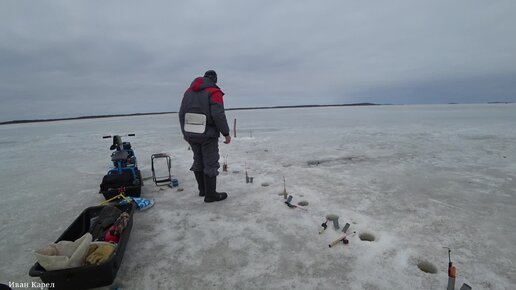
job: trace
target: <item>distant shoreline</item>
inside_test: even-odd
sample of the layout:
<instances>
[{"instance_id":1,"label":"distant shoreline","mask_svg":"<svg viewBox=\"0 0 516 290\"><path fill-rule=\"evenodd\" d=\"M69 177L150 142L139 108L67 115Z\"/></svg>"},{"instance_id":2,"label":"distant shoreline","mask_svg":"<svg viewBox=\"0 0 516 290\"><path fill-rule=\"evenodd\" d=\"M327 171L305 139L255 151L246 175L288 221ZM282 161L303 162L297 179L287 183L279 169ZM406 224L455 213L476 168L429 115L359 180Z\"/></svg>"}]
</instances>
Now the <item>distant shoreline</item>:
<instances>
[{"instance_id":1,"label":"distant shoreline","mask_svg":"<svg viewBox=\"0 0 516 290\"><path fill-rule=\"evenodd\" d=\"M39 119L21 120L17 120L2 122L0 122L0 125L19 124L29 123L50 122L58 121L75 120L91 119L108 118L118 117L135 116L154 115L169 114L177 113L177 111L173 111L169 112L160 112L142 113L120 114L98 115L86 116L63 118ZM257 107L247 107L227 108L226 111L237 110L246 110L269 109L296 108L321 107L353 106L370 106L379 105L381 104L367 103L355 103L351 104L343 104L321 105L305 105L283 106L275 106L267 107L263 106Z\"/></svg>"},{"instance_id":2,"label":"distant shoreline","mask_svg":"<svg viewBox=\"0 0 516 290\"><path fill-rule=\"evenodd\" d=\"M58 121L75 120L91 119L108 118L118 117L135 116L156 115L167 114L173 114L178 112L176 111L171 111L169 112L162 112L140 113L120 114L98 115L86 116L63 118L39 119L21 120L17 120L2 122L0 122L0 125L19 124L29 123L50 122ZM392 105L390 104L362 103L352 103L350 104L340 104L318 105L302 105L280 106L273 106L245 107L227 108L226 111L237 110L248 110L271 109L296 108L326 107L356 106L379 106ZM515 102L489 102L486 104L510 104ZM447 103L453 105L460 103Z\"/></svg>"}]
</instances>

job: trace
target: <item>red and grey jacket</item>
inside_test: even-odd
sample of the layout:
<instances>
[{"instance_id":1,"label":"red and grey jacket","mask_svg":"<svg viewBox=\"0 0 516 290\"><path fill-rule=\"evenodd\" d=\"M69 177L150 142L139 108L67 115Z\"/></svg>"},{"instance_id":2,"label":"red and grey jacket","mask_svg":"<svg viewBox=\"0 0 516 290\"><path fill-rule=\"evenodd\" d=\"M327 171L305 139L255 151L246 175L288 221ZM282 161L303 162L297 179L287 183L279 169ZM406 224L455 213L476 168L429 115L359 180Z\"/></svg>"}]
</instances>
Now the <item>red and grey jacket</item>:
<instances>
[{"instance_id":1,"label":"red and grey jacket","mask_svg":"<svg viewBox=\"0 0 516 290\"><path fill-rule=\"evenodd\" d=\"M191 84L184 95L179 113L179 119L183 135L188 140L200 140L210 138L218 138L221 134L225 136L229 135L229 128L226 117L224 108L223 99L224 94L216 84L211 79L204 77L197 77ZM204 114L206 117L206 130L202 133L198 133L186 132L184 129L186 113L191 113Z\"/></svg>"}]
</instances>

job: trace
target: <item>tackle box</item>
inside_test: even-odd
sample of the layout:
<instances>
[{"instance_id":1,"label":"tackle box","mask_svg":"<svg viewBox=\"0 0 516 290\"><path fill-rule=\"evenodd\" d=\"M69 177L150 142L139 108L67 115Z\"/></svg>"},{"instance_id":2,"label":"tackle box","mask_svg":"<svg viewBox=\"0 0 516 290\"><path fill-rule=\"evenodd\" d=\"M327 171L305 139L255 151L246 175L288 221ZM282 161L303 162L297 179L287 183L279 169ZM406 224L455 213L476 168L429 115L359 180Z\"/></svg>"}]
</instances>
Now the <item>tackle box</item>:
<instances>
[{"instance_id":1,"label":"tackle box","mask_svg":"<svg viewBox=\"0 0 516 290\"><path fill-rule=\"evenodd\" d=\"M54 283L52 289L71 289L75 290L95 288L112 284L118 272L130 235L133 223L133 215L135 208L133 204L115 205L120 211L129 213L129 220L125 228L120 237L120 240L114 253L106 263L99 265L90 265L59 270L47 271L36 262L30 269L29 274L32 277L38 277L45 283ZM89 231L90 225L95 218L99 216L104 206L90 207L84 210L56 241L56 243L62 240L74 241Z\"/></svg>"}]
</instances>

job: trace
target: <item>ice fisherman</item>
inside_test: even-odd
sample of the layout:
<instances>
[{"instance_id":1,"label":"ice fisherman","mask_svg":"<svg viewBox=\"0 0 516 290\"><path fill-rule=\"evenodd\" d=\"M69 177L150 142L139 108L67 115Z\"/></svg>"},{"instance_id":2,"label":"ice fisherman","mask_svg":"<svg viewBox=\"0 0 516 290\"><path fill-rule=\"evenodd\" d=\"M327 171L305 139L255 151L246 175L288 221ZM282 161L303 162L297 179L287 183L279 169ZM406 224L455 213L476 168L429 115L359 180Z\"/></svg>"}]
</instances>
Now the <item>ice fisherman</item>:
<instances>
[{"instance_id":1,"label":"ice fisherman","mask_svg":"<svg viewBox=\"0 0 516 290\"><path fill-rule=\"evenodd\" d=\"M184 139L189 143L193 153L193 164L190 169L194 173L198 186L199 192L199 196L204 196L204 202L213 202L223 200L227 198L227 192L217 192L216 187L219 164L219 158L218 141L221 133L224 137L224 143L228 145L231 141L230 132L225 113L223 99L224 94L217 85L217 73L213 70L207 70L203 77L196 77L184 94L179 113L179 119Z\"/></svg>"}]
</instances>

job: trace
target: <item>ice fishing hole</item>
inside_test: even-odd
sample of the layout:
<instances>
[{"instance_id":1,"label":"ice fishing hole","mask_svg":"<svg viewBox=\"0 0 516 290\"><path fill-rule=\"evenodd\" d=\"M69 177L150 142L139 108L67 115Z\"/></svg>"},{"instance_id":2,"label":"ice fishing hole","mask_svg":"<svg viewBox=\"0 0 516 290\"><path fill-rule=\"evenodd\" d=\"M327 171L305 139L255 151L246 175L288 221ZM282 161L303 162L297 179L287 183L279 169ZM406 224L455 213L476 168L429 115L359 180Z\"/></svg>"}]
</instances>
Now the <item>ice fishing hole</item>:
<instances>
[{"instance_id":1,"label":"ice fishing hole","mask_svg":"<svg viewBox=\"0 0 516 290\"><path fill-rule=\"evenodd\" d=\"M372 233L366 232L362 233L360 233L359 236L360 240L363 241L367 241L372 242L376 240L375 236Z\"/></svg>"},{"instance_id":2,"label":"ice fishing hole","mask_svg":"<svg viewBox=\"0 0 516 290\"><path fill-rule=\"evenodd\" d=\"M308 206L309 202L304 200L300 201L298 203L299 206Z\"/></svg>"},{"instance_id":3,"label":"ice fishing hole","mask_svg":"<svg viewBox=\"0 0 516 290\"><path fill-rule=\"evenodd\" d=\"M420 270L426 273L435 274L437 273L437 267L431 263L427 261L420 261L417 265Z\"/></svg>"},{"instance_id":4,"label":"ice fishing hole","mask_svg":"<svg viewBox=\"0 0 516 290\"><path fill-rule=\"evenodd\" d=\"M269 183L265 182L261 184L262 187L266 187L270 185Z\"/></svg>"}]
</instances>

